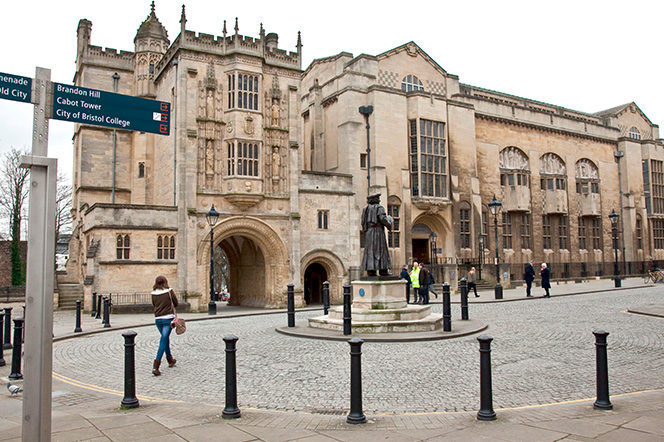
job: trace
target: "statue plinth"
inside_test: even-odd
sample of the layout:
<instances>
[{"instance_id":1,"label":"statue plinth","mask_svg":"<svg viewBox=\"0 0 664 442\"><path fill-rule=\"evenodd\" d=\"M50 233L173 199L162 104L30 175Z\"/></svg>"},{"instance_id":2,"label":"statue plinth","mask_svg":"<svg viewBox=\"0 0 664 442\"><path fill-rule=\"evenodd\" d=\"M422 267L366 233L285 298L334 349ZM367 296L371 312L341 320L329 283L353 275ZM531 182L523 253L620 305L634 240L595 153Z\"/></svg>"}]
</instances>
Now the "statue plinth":
<instances>
[{"instance_id":1,"label":"statue plinth","mask_svg":"<svg viewBox=\"0 0 664 442\"><path fill-rule=\"evenodd\" d=\"M405 296L406 281L393 276L377 276L364 278L352 282L353 292L353 309L377 310L390 309L399 309L408 307Z\"/></svg>"}]
</instances>

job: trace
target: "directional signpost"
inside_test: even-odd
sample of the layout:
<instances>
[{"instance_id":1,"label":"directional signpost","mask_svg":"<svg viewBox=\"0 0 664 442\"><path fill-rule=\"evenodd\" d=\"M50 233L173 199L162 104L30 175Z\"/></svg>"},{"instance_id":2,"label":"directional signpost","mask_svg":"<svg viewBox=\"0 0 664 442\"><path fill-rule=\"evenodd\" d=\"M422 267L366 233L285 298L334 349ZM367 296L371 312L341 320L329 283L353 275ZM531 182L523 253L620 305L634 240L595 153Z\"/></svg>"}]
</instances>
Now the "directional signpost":
<instances>
[{"instance_id":1,"label":"directional signpost","mask_svg":"<svg viewBox=\"0 0 664 442\"><path fill-rule=\"evenodd\" d=\"M51 425L53 298L55 226L55 197L57 160L47 158L48 138L48 118L120 129L152 133L169 136L170 132L170 103L146 99L98 90L50 82L50 70L37 67L35 79L0 72L0 98L34 104L33 137L32 154L23 156L21 167L31 168L29 228L26 290L25 375L23 409L22 442L38 441L47 442L51 440Z\"/></svg>"},{"instance_id":2,"label":"directional signpost","mask_svg":"<svg viewBox=\"0 0 664 442\"><path fill-rule=\"evenodd\" d=\"M31 99L32 79L27 77L18 76L4 73L0 73L0 98L5 99L22 102L30 103Z\"/></svg>"},{"instance_id":3,"label":"directional signpost","mask_svg":"<svg viewBox=\"0 0 664 442\"><path fill-rule=\"evenodd\" d=\"M170 103L141 98L82 87L53 83L53 119L105 126L114 128L168 135L170 131Z\"/></svg>"}]
</instances>

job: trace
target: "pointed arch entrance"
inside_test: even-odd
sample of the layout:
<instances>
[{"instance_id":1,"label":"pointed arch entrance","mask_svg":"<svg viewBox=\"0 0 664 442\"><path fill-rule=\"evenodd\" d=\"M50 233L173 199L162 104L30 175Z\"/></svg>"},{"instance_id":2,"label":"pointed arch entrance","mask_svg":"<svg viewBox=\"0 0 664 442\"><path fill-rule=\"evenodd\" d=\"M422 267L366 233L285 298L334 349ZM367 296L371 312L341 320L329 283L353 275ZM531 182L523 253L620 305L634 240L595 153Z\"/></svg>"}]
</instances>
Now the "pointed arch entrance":
<instances>
[{"instance_id":1,"label":"pointed arch entrance","mask_svg":"<svg viewBox=\"0 0 664 442\"><path fill-rule=\"evenodd\" d=\"M215 248L220 247L227 257L228 271L228 289L231 296L228 305L276 308L286 306L286 289L289 272L289 260L286 247L273 228L260 219L248 217L234 217L222 221L214 227ZM199 279L202 287L201 292L206 294L206 304L209 291L209 267L204 264L209 261L209 234L199 243Z\"/></svg>"}]
</instances>

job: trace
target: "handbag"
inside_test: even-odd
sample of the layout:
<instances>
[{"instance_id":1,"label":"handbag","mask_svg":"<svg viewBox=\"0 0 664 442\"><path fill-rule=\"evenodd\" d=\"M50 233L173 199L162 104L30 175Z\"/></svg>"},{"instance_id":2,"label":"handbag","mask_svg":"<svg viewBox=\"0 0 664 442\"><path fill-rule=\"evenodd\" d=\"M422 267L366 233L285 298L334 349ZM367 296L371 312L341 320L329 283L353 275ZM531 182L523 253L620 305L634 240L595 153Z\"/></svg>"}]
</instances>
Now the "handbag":
<instances>
[{"instance_id":1,"label":"handbag","mask_svg":"<svg viewBox=\"0 0 664 442\"><path fill-rule=\"evenodd\" d=\"M171 304L175 317L171 323L171 327L174 328L177 335L183 334L186 330L186 324L184 319L177 316L177 313L172 301L171 294L172 290L168 294Z\"/></svg>"}]
</instances>

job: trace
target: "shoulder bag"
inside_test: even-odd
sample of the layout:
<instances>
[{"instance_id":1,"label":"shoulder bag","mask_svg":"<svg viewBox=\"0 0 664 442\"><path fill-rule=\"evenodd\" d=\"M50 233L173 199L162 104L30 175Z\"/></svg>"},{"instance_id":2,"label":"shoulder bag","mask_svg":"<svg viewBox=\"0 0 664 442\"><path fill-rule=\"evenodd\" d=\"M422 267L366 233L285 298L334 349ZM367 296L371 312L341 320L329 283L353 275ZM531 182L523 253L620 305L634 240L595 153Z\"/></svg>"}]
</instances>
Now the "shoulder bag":
<instances>
[{"instance_id":1,"label":"shoulder bag","mask_svg":"<svg viewBox=\"0 0 664 442\"><path fill-rule=\"evenodd\" d=\"M175 317L171 323L171 327L174 328L177 335L183 334L186 330L186 324L184 319L177 316L177 313L172 301L171 294L172 290L168 292L169 302L170 300L171 304Z\"/></svg>"}]
</instances>

